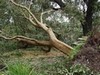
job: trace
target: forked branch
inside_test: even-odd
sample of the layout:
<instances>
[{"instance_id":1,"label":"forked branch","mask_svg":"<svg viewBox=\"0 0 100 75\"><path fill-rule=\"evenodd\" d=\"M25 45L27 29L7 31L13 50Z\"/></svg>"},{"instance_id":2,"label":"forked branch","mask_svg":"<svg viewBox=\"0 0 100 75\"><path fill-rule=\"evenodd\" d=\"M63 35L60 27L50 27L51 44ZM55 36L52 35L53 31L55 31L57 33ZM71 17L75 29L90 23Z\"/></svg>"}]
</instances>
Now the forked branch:
<instances>
[{"instance_id":1,"label":"forked branch","mask_svg":"<svg viewBox=\"0 0 100 75\"><path fill-rule=\"evenodd\" d=\"M31 11L30 8L27 7L19 4L15 2L13 1L15 0L11 0L12 3L18 7L19 7L26 10L31 17L26 17L32 24L36 25L45 31L46 31L50 38L49 41L40 41L33 39L34 40L25 37L19 36L13 37L9 39L18 39L18 40L33 44L33 45L37 45L50 46L54 47L66 54L69 55L71 51L73 48L72 47L57 39L52 29L52 28L47 27L47 25L43 23L42 18L43 14L44 14L51 11L52 10L44 12L41 14L41 22L39 21ZM3 38L5 38L4 36Z\"/></svg>"},{"instance_id":2,"label":"forked branch","mask_svg":"<svg viewBox=\"0 0 100 75\"><path fill-rule=\"evenodd\" d=\"M29 18L27 18L27 19L36 26L36 25L40 27L41 28L47 32L48 28L46 25L46 24L41 23L35 16L28 7L21 5L15 2L13 1L15 0L10 0L12 3L18 7L19 7L26 10L29 14L35 21L34 23L33 20ZM35 22L37 24L35 25Z\"/></svg>"},{"instance_id":3,"label":"forked branch","mask_svg":"<svg viewBox=\"0 0 100 75\"><path fill-rule=\"evenodd\" d=\"M28 7L21 5L15 2L13 1L15 0L10 0L12 3L18 7L19 7L26 10L32 17L35 21L38 25L40 22L38 20Z\"/></svg>"},{"instance_id":4,"label":"forked branch","mask_svg":"<svg viewBox=\"0 0 100 75\"><path fill-rule=\"evenodd\" d=\"M45 11L41 13L40 20L42 24L43 22L43 15L52 11L53 11L52 8L51 10Z\"/></svg>"}]
</instances>

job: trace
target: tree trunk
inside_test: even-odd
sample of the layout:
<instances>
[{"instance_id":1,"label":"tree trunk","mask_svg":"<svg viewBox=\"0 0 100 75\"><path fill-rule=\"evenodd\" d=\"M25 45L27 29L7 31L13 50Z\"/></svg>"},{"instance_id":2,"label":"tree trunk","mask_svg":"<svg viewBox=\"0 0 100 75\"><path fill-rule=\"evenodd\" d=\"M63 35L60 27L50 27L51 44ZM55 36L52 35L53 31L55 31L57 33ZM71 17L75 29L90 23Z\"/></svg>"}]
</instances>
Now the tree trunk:
<instances>
[{"instance_id":1,"label":"tree trunk","mask_svg":"<svg viewBox=\"0 0 100 75\"><path fill-rule=\"evenodd\" d=\"M73 48L70 46L61 41L57 39L54 33L50 27L48 30L49 31L47 31L50 37L50 41L53 47L54 47L66 54L69 55L71 51Z\"/></svg>"},{"instance_id":2,"label":"tree trunk","mask_svg":"<svg viewBox=\"0 0 100 75\"><path fill-rule=\"evenodd\" d=\"M82 23L83 31L83 35L86 35L92 30L93 26L92 21L93 23L93 14L95 10L94 11L95 7L94 9L95 3L98 1L96 0L84 0L84 2L85 2L87 6L87 10L85 15L84 18L84 22Z\"/></svg>"}]
</instances>

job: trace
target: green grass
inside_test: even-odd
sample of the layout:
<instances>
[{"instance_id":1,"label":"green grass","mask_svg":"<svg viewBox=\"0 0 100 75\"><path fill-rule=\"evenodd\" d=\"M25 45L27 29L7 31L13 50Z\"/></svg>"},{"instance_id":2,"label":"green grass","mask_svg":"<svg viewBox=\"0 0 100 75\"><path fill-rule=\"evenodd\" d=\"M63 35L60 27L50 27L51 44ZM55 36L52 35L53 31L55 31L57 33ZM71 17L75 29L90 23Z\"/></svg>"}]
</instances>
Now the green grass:
<instances>
[{"instance_id":1,"label":"green grass","mask_svg":"<svg viewBox=\"0 0 100 75\"><path fill-rule=\"evenodd\" d=\"M34 71L29 64L20 62L15 62L17 63L11 63L7 64L8 70L7 72L6 70L6 74L9 75L38 75L38 74L34 72Z\"/></svg>"},{"instance_id":2,"label":"green grass","mask_svg":"<svg viewBox=\"0 0 100 75\"><path fill-rule=\"evenodd\" d=\"M52 64L47 61L44 61L43 57L40 61L41 61L41 63L39 62L40 63L35 63L35 65L31 63L28 61L19 61L21 60L11 62L7 62L6 66L7 64L7 70L0 72L0 75L100 75L100 74L94 74L90 69L83 65L79 64L78 64L67 66L65 66L70 64L71 63L67 64L69 63L65 63L69 61L65 61L65 59L63 63L63 61L61 62L56 61L53 63ZM56 59L58 59L57 57Z\"/></svg>"},{"instance_id":3,"label":"green grass","mask_svg":"<svg viewBox=\"0 0 100 75\"><path fill-rule=\"evenodd\" d=\"M41 68L41 74L39 71L35 71L35 68L32 68L29 64L25 63L27 64L19 62L18 62L14 63L11 63L7 65L8 67L8 71L5 72L5 74L0 74L3 75L94 75L92 71L88 68L85 66L79 64L71 66L72 67L66 68L66 67L61 65L57 63L56 63L53 65L46 65L42 67ZM51 71L49 70L52 69ZM49 73L46 73L47 72Z\"/></svg>"},{"instance_id":4,"label":"green grass","mask_svg":"<svg viewBox=\"0 0 100 75\"><path fill-rule=\"evenodd\" d=\"M70 59L70 60L74 58L75 54L76 56L77 54L81 49L83 45L83 43L81 44L80 42L80 44L74 47L69 57Z\"/></svg>"},{"instance_id":5,"label":"green grass","mask_svg":"<svg viewBox=\"0 0 100 75\"><path fill-rule=\"evenodd\" d=\"M71 59L70 59L66 56L50 57L33 58L29 58L25 59L22 57L19 56L22 55L23 57L23 53L22 51L20 55L20 51L16 52L16 51L13 53L10 54L15 56L14 57L4 58L5 61L3 62L6 63L7 67L7 70L4 71L0 73L0 75L88 75L92 74L90 75L96 75L91 73L93 73L90 69L85 66L80 65L78 64L72 65L70 62ZM82 45L77 45L79 46L76 46L74 51L77 53L74 53L73 54L73 58L75 54L77 54L78 50L79 51ZM100 74L95 74L98 75Z\"/></svg>"}]
</instances>

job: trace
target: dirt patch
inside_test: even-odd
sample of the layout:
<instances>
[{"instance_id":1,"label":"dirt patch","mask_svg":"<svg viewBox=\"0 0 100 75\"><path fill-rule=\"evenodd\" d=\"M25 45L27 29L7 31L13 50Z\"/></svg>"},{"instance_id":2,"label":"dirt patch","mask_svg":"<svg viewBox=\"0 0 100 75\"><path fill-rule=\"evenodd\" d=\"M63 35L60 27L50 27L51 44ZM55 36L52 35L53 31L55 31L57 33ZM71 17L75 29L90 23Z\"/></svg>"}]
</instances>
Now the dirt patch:
<instances>
[{"instance_id":1,"label":"dirt patch","mask_svg":"<svg viewBox=\"0 0 100 75\"><path fill-rule=\"evenodd\" d=\"M87 40L86 44L84 46L77 55L74 59L73 62L74 60L74 64L80 63L85 65L91 69L95 71L100 72L100 32L98 32L90 36Z\"/></svg>"},{"instance_id":2,"label":"dirt patch","mask_svg":"<svg viewBox=\"0 0 100 75\"><path fill-rule=\"evenodd\" d=\"M16 56L20 58L34 58L32 59L37 58L45 57L43 58L52 57L67 56L65 54L55 49L56 50L53 49L49 52L42 51L38 50L40 51L36 50L31 50L29 51L25 50L21 50L11 51L3 54L4 57L10 57L8 58L15 57L16 59Z\"/></svg>"},{"instance_id":3,"label":"dirt patch","mask_svg":"<svg viewBox=\"0 0 100 75\"><path fill-rule=\"evenodd\" d=\"M65 54L63 54L63 53L59 51L51 50L51 51L47 53L43 51L23 51L23 56L21 57L26 58L38 58L45 57L43 58L52 57L65 56Z\"/></svg>"},{"instance_id":4,"label":"dirt patch","mask_svg":"<svg viewBox=\"0 0 100 75\"><path fill-rule=\"evenodd\" d=\"M22 50L5 52L2 56L2 58L5 62L7 64L12 63L16 64L16 62L20 62L24 64L25 62L25 64L29 64L34 70L35 71L38 73L41 73L38 75L42 74L43 75L63 75L58 73L60 72L58 71L61 71L61 74L63 70L64 72L66 68L66 66L67 56L61 52L57 50L52 49L51 51L47 53L47 52L42 51L38 50ZM5 70L3 69L5 66L4 62L3 61L1 65L0 63L0 70L2 70L2 68L5 72ZM4 66L2 65L4 64Z\"/></svg>"}]
</instances>

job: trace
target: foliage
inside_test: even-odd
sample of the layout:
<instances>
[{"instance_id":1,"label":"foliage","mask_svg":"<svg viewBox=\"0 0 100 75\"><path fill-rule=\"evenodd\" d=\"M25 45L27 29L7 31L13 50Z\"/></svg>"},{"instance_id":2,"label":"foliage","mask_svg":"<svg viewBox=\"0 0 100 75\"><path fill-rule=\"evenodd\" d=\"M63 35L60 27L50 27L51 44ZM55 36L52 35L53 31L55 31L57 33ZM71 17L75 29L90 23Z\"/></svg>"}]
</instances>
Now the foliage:
<instances>
[{"instance_id":1,"label":"foliage","mask_svg":"<svg viewBox=\"0 0 100 75\"><path fill-rule=\"evenodd\" d=\"M6 66L8 66L8 71L5 73L8 75L39 75L35 73L29 64L26 64L21 62L17 62L15 63L10 63Z\"/></svg>"},{"instance_id":2,"label":"foliage","mask_svg":"<svg viewBox=\"0 0 100 75\"><path fill-rule=\"evenodd\" d=\"M71 58L69 59L73 59L76 54L77 56L78 51L79 52L83 45L83 43L81 44L80 42L80 44L74 47L69 57Z\"/></svg>"},{"instance_id":3,"label":"foliage","mask_svg":"<svg viewBox=\"0 0 100 75\"><path fill-rule=\"evenodd\" d=\"M72 66L69 68L69 71L68 69L66 75L94 75L94 74L90 69L83 65L79 64L76 64Z\"/></svg>"},{"instance_id":4,"label":"foliage","mask_svg":"<svg viewBox=\"0 0 100 75\"><path fill-rule=\"evenodd\" d=\"M23 55L22 51L18 50L15 51L15 52L10 55L14 55L20 57Z\"/></svg>"},{"instance_id":5,"label":"foliage","mask_svg":"<svg viewBox=\"0 0 100 75\"><path fill-rule=\"evenodd\" d=\"M56 63L53 65L46 65L42 67L40 68L42 68L40 72L40 69L36 70L34 69L36 68L32 68L29 64L20 62L15 62L17 63L10 63L6 66L8 66L8 70L6 71L4 71L6 72L2 74L7 75L52 75L50 74L55 75L94 75L95 73L92 72L89 68L84 65L78 64L76 64L68 68L65 67L60 64ZM53 71L50 70L51 68L52 70ZM99 73L97 74L98 75L99 75Z\"/></svg>"},{"instance_id":6,"label":"foliage","mask_svg":"<svg viewBox=\"0 0 100 75\"><path fill-rule=\"evenodd\" d=\"M27 59L22 57L15 58L17 57L11 58L13 57L9 58L7 57L5 62L7 66L7 69L2 72L1 73L1 74L8 75L23 75L25 74L23 73L27 73L24 75L28 75L30 74L28 73L32 72L32 74L29 75L32 75L99 75L99 72L98 74L94 74L91 70L84 65L80 64L76 64L72 65L72 64L67 57L62 56L54 57L44 57L38 58L38 55L37 58L33 57L35 58L31 57L33 58L28 57Z\"/></svg>"},{"instance_id":7,"label":"foliage","mask_svg":"<svg viewBox=\"0 0 100 75\"><path fill-rule=\"evenodd\" d=\"M77 41L73 43L74 47L73 45L73 49L70 55L70 59L73 59L76 54L77 56L77 54L82 48L85 44L87 40L87 36L84 36L80 38L79 37Z\"/></svg>"}]
</instances>

